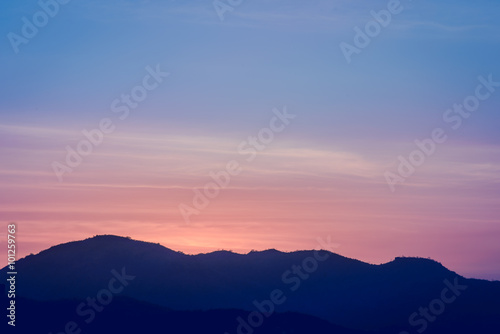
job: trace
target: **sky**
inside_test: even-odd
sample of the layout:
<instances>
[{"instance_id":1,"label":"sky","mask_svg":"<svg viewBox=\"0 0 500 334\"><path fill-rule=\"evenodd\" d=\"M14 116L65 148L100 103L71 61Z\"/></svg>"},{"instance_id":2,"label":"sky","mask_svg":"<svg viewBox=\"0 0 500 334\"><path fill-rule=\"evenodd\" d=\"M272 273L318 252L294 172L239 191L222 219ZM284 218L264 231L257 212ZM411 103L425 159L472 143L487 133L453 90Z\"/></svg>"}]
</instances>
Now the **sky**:
<instances>
[{"instance_id":1,"label":"sky","mask_svg":"<svg viewBox=\"0 0 500 334\"><path fill-rule=\"evenodd\" d=\"M500 61L499 1L384 1L338 0L320 1L276 0L228 1L133 0L7 1L0 3L0 186L0 234L6 236L8 223L17 222L18 257L39 252L53 245L103 234L114 234L154 242L189 254L225 249L243 253L274 248L285 251L323 248L317 239L334 241L337 253L371 263L385 263L399 256L430 257L465 277L500 280Z\"/></svg>"}]
</instances>

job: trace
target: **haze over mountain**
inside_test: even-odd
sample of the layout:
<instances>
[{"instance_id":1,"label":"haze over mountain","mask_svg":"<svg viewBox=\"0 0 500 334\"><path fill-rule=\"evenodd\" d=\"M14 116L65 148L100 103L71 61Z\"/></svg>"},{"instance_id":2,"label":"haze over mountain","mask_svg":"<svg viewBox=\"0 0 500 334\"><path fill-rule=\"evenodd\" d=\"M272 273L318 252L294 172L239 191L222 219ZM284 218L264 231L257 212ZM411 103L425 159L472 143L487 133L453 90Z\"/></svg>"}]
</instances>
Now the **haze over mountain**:
<instances>
[{"instance_id":1,"label":"haze over mountain","mask_svg":"<svg viewBox=\"0 0 500 334\"><path fill-rule=\"evenodd\" d=\"M98 321L110 322L124 312L135 310L151 326L156 326L154 319L165 319L180 326L179 319L190 319L196 323L215 317L225 324L229 321L226 331L235 332L238 324L236 314L241 314L245 320L250 312L268 310L276 313L265 320L270 334L284 324L296 329L302 324L330 332L333 327L337 333L356 333L340 328L388 333L397 333L403 330L413 333L425 327L427 333L493 332L500 330L500 282L467 279L447 269L436 261L418 258L398 258L386 264L374 265L351 259L326 251L300 251L285 253L275 250L238 254L227 251L220 251L207 254L188 255L168 249L160 245L107 235L59 245L19 260L16 267L19 274L16 284L19 301L19 323L23 308L38 307L52 310L70 310L74 317L75 307L87 298L108 287L111 279L125 282L123 288ZM419 314L413 318L413 326L408 319L422 307L434 309L440 304L430 305L436 300L450 300L432 321ZM60 311L55 320L68 321ZM7 272L5 268L0 271L2 279ZM272 303L271 311L269 301L275 299L281 303ZM256 332L267 333L262 326ZM286 312L303 315L298 318ZM293 327L291 319L298 320ZM150 314L162 314L156 318Z\"/></svg>"}]
</instances>

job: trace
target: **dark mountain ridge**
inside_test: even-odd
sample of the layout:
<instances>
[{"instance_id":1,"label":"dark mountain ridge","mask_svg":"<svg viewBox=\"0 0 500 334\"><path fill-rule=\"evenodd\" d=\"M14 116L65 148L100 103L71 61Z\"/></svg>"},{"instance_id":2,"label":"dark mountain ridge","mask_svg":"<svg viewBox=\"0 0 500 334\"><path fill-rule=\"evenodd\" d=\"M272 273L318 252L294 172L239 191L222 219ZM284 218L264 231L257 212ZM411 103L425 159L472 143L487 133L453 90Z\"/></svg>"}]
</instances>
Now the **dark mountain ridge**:
<instances>
[{"instance_id":1,"label":"dark mountain ridge","mask_svg":"<svg viewBox=\"0 0 500 334\"><path fill-rule=\"evenodd\" d=\"M292 312L310 315L344 327L362 330L395 331L411 328L409 316L440 297L448 283L467 286L454 303L446 306L446 312L430 324L428 332L467 328L500 328L500 282L465 279L433 260L417 258L398 258L386 264L374 265L351 259L326 251L300 251L287 253L274 250L241 254L224 251L195 255L188 255L168 249L158 244L148 243L115 236L98 236L90 239L62 244L19 260L16 267L19 273L17 287L19 296L32 300L51 302L61 300L83 300L108 286L113 271L134 277L119 296L178 311L197 311L223 309L236 309L249 312L257 310L255 305L270 300L273 291L279 290L284 301L274 308L279 313ZM0 273L5 274L5 267Z\"/></svg>"}]
</instances>

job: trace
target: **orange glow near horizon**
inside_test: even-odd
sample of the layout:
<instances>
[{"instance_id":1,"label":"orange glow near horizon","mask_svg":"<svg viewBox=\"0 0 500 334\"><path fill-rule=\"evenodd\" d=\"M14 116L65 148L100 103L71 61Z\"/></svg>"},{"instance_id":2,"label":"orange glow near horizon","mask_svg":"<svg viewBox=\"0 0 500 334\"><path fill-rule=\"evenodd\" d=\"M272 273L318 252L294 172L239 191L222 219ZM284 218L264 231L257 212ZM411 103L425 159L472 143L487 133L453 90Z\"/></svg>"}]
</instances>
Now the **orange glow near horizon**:
<instances>
[{"instance_id":1,"label":"orange glow near horizon","mask_svg":"<svg viewBox=\"0 0 500 334\"><path fill-rule=\"evenodd\" d=\"M486 168L464 163L452 173L442 168L446 158L452 160L469 148L457 148L441 159L429 162L408 184L401 186L397 193L391 193L383 177L385 167L379 160L359 151L347 152L299 146L292 143L268 149L248 164L234 149L234 141L217 138L185 141L181 138L165 138L132 136L111 138L113 143L99 150L59 183L48 166L63 154L58 145L45 147L36 166L27 162L22 170L4 167L0 211L4 222L15 221L19 226L19 249L21 256L38 252L56 244L83 239L100 234L113 234L161 244L168 248L191 254L226 249L241 253L272 248L284 251L320 248L316 239L329 237L340 246L334 251L342 255L372 263L385 263L397 256L431 257L463 275L472 275L480 271L485 278L493 278L495 274L484 264L497 258L500 232L496 219L499 215L498 199L491 196L492 188L488 185L497 166ZM230 184L197 215L192 215L189 223L184 221L179 209L181 203L192 206L194 188L202 189L211 179L208 172L222 170L228 161L238 158L244 171L233 177Z\"/></svg>"}]
</instances>

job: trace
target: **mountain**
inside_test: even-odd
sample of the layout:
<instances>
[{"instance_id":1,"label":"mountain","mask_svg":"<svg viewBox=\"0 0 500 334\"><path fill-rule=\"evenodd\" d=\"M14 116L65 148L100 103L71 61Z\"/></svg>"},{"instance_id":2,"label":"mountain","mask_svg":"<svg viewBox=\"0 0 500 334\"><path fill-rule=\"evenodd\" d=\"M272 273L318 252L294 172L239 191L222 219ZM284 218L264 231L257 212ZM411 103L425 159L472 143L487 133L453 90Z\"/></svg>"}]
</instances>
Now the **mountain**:
<instances>
[{"instance_id":1,"label":"mountain","mask_svg":"<svg viewBox=\"0 0 500 334\"><path fill-rule=\"evenodd\" d=\"M18 299L19 306L17 311L19 316L15 329L2 322L1 328L5 328L7 333L69 333L73 331L64 331L68 324L74 322L76 332L96 334L123 333L158 333L181 334L199 333L210 334L238 334L238 318L247 319L250 312L239 310L178 311L169 310L159 306L123 297L118 297L111 304L96 316L94 321L87 324L84 318L80 318L75 313L75 309L81 301L74 300L52 301L35 301L22 298ZM277 313L264 322L254 333L259 334L294 333L355 334L371 334L367 332L346 329L315 317L296 313ZM249 334L250 332L242 329L242 333Z\"/></svg>"},{"instance_id":2,"label":"mountain","mask_svg":"<svg viewBox=\"0 0 500 334\"><path fill-rule=\"evenodd\" d=\"M190 316L196 324L211 311L233 324L233 330L225 329L230 334L235 333L238 322L231 312L239 312L247 317L253 312L265 315L265 325L275 321L290 324L301 315L303 323L337 326L337 332L345 328L383 333L416 332L425 328L426 333L498 332L500 328L500 282L494 282L464 278L432 260L416 258L397 258L393 261L382 265L371 265L326 251L301 251L285 253L274 250L241 254L224 251L189 256L158 245L115 236L98 236L93 238L55 246L36 255L32 255L18 261L16 268L19 273L16 284L18 296L27 300L25 304L44 303L55 309L61 303L86 301L88 297L105 299L128 300L133 309L145 309L147 314L162 313L162 318L174 320ZM124 307L121 303L110 302L109 309ZM6 271L5 267L0 272L4 278ZM148 306L138 306L133 303L143 303ZM110 294L109 289L121 291ZM161 309L152 312L149 307Z\"/></svg>"}]
</instances>

